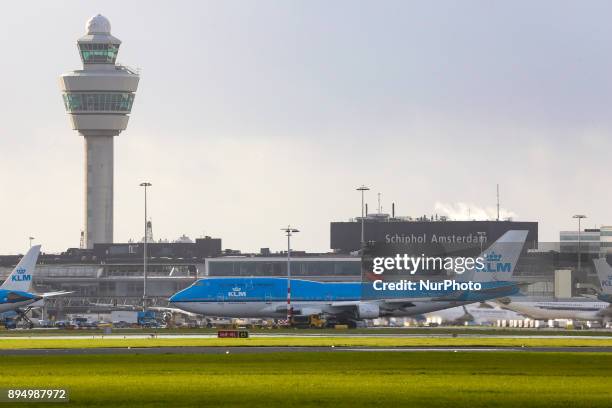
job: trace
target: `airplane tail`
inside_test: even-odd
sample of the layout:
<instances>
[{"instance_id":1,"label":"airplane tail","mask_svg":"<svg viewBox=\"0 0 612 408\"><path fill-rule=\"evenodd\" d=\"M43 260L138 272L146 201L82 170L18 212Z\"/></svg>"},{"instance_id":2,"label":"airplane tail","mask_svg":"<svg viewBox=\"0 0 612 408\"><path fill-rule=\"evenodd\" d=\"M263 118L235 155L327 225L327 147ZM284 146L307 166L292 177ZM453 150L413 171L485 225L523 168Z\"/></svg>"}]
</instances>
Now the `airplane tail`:
<instances>
[{"instance_id":1,"label":"airplane tail","mask_svg":"<svg viewBox=\"0 0 612 408\"><path fill-rule=\"evenodd\" d=\"M17 265L1 286L0 289L13 290L17 291L30 292L31 290L33 274L40 251L41 245L35 245L29 249L29 251L25 254Z\"/></svg>"},{"instance_id":2,"label":"airplane tail","mask_svg":"<svg viewBox=\"0 0 612 408\"><path fill-rule=\"evenodd\" d=\"M484 267L480 268L477 266L466 271L457 278L458 281L474 281L480 283L498 281L511 281L513 273L523 248L528 232L525 230L509 230L478 256L483 260Z\"/></svg>"},{"instance_id":3,"label":"airplane tail","mask_svg":"<svg viewBox=\"0 0 612 408\"><path fill-rule=\"evenodd\" d=\"M607 262L605 257L594 259L593 261L602 290L602 294L605 295L612 296L612 268Z\"/></svg>"}]
</instances>

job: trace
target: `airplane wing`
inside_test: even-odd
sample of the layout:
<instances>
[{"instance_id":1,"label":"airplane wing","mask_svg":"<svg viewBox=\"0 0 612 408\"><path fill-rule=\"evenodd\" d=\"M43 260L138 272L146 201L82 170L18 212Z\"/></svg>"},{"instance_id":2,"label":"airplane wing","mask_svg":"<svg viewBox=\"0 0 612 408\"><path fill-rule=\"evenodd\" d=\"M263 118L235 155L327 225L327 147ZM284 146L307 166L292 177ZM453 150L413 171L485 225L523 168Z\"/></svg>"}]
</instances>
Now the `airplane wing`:
<instances>
[{"instance_id":1,"label":"airplane wing","mask_svg":"<svg viewBox=\"0 0 612 408\"><path fill-rule=\"evenodd\" d=\"M41 294L38 295L41 296L44 298L60 296L70 294L75 292L73 291L59 291L55 292L49 292Z\"/></svg>"},{"instance_id":2,"label":"airplane wing","mask_svg":"<svg viewBox=\"0 0 612 408\"><path fill-rule=\"evenodd\" d=\"M462 301L469 300L470 295L486 296L491 299L496 299L496 293L507 297L508 288L515 286L521 288L529 285L529 283L523 282L513 282L513 284L487 288L476 291L456 291L443 296L433 297L426 297L416 298L412 297L406 298L387 298L381 299L384 303L389 304L436 301Z\"/></svg>"},{"instance_id":3,"label":"airplane wing","mask_svg":"<svg viewBox=\"0 0 612 408\"><path fill-rule=\"evenodd\" d=\"M309 315L318 314L347 315L351 316L357 313L358 309L365 304L375 304L382 309L388 310L391 309L400 309L414 307L413 299L408 300L406 299L398 300L392 304L387 304L386 299L374 299L369 301L368 300L334 301L327 302L316 305L296 305L293 309L294 314L300 314ZM274 312L279 313L286 313L287 309L287 305L279 305L274 307Z\"/></svg>"},{"instance_id":4,"label":"airplane wing","mask_svg":"<svg viewBox=\"0 0 612 408\"><path fill-rule=\"evenodd\" d=\"M329 306L334 307L340 307L355 306L360 303L362 302L358 300L354 300L352 301L334 301L329 303Z\"/></svg>"},{"instance_id":5,"label":"airplane wing","mask_svg":"<svg viewBox=\"0 0 612 408\"><path fill-rule=\"evenodd\" d=\"M30 305L30 307L36 308L45 306L44 305L44 300L47 298L59 296L69 294L75 292L65 291L60 291L56 292L49 292L41 294L35 294L38 298L38 300Z\"/></svg>"},{"instance_id":6,"label":"airplane wing","mask_svg":"<svg viewBox=\"0 0 612 408\"><path fill-rule=\"evenodd\" d=\"M143 306L137 305L117 304L117 305L110 303L89 303L90 306L113 309L118 310L118 309L134 311L135 310L141 310Z\"/></svg>"},{"instance_id":7,"label":"airplane wing","mask_svg":"<svg viewBox=\"0 0 612 408\"><path fill-rule=\"evenodd\" d=\"M296 315L312 315L324 313L343 314L350 312L361 302L358 301L349 301L345 302L336 302L322 303L315 305L296 305L292 307L293 313ZM273 307L274 308L269 310L278 313L287 313L287 308L286 304Z\"/></svg>"},{"instance_id":8,"label":"airplane wing","mask_svg":"<svg viewBox=\"0 0 612 408\"><path fill-rule=\"evenodd\" d=\"M456 294L452 294L445 296L436 298L428 297L416 298L412 297L408 298L390 298L378 299L383 303L392 305L395 304L407 304L415 302L441 301L447 301L458 300Z\"/></svg>"},{"instance_id":9,"label":"airplane wing","mask_svg":"<svg viewBox=\"0 0 612 408\"><path fill-rule=\"evenodd\" d=\"M157 311L165 311L175 313L183 314L189 316L195 317L198 316L202 316L195 313L189 312L178 308L164 307L153 306L153 307L150 306L146 309Z\"/></svg>"}]
</instances>

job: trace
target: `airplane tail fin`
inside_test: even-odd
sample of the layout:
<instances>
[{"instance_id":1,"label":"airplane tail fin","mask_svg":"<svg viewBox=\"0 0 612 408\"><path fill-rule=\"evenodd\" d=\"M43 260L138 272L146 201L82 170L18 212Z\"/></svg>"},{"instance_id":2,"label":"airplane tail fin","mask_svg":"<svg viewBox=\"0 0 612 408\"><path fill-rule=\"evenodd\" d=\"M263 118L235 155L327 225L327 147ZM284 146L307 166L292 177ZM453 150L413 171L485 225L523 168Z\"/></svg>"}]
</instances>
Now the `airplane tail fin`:
<instances>
[{"instance_id":1,"label":"airplane tail fin","mask_svg":"<svg viewBox=\"0 0 612 408\"><path fill-rule=\"evenodd\" d=\"M23 257L11 273L0 287L1 289L30 292L31 290L33 274L40 251L41 245L36 245L31 247L27 253Z\"/></svg>"},{"instance_id":2,"label":"airplane tail fin","mask_svg":"<svg viewBox=\"0 0 612 408\"><path fill-rule=\"evenodd\" d=\"M479 255L483 260L484 267L480 268L477 266L466 271L458 277L458 281L475 281L480 283L498 281L511 281L514 271L527 237L528 230L509 230Z\"/></svg>"},{"instance_id":3,"label":"airplane tail fin","mask_svg":"<svg viewBox=\"0 0 612 408\"><path fill-rule=\"evenodd\" d=\"M602 294L607 295L612 295L612 268L607 262L605 257L603 258L598 258L593 260L600 284L602 290Z\"/></svg>"}]
</instances>

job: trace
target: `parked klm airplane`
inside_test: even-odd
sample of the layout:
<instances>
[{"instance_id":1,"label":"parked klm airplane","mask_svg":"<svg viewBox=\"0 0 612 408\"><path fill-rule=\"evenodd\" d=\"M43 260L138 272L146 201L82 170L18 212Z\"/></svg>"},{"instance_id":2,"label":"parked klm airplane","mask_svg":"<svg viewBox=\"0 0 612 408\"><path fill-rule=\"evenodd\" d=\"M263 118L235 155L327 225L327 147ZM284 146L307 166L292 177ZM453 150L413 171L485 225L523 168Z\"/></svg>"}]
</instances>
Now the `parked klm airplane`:
<instances>
[{"instance_id":1,"label":"parked klm airplane","mask_svg":"<svg viewBox=\"0 0 612 408\"><path fill-rule=\"evenodd\" d=\"M0 313L10 311L14 311L23 319L31 325L31 323L25 314L37 302L49 297L63 295L71 292L53 292L41 294L32 293L31 290L33 275L38 257L40 252L40 244L32 247L20 261L8 277L0 287Z\"/></svg>"},{"instance_id":2,"label":"parked klm airplane","mask_svg":"<svg viewBox=\"0 0 612 408\"><path fill-rule=\"evenodd\" d=\"M353 322L357 320L377 318L383 316L405 317L516 294L522 284L512 280L512 274L521 252L527 235L527 231L508 231L480 255L492 261L484 268L467 270L455 280L465 282L472 281L481 283L483 289L458 291L444 290L410 291L408 295L403 290L401 295L375 299L368 296L365 300L361 294L371 292L372 284L359 282L320 282L298 279L291 279L292 310L295 315L310 315L321 314L334 317L339 321ZM286 278L245 277L207 278L197 280L193 285L173 295L169 300L171 304L183 310L208 316L251 318L281 318L287 315L286 295L288 283Z\"/></svg>"},{"instance_id":3,"label":"parked klm airplane","mask_svg":"<svg viewBox=\"0 0 612 408\"><path fill-rule=\"evenodd\" d=\"M562 319L606 322L612 319L612 308L610 304L612 301L612 269L604 257L592 260L594 264L602 289L598 296L598 301L588 297L575 297L570 299L546 300L527 300L512 301L509 299L501 300L502 307L522 314L533 319Z\"/></svg>"},{"instance_id":4,"label":"parked klm airplane","mask_svg":"<svg viewBox=\"0 0 612 408\"><path fill-rule=\"evenodd\" d=\"M428 320L445 324L462 325L466 323L481 325L492 325L501 320L515 320L524 319L524 316L510 310L504 309L497 305L486 302L481 302L469 305L432 312L425 315Z\"/></svg>"}]
</instances>

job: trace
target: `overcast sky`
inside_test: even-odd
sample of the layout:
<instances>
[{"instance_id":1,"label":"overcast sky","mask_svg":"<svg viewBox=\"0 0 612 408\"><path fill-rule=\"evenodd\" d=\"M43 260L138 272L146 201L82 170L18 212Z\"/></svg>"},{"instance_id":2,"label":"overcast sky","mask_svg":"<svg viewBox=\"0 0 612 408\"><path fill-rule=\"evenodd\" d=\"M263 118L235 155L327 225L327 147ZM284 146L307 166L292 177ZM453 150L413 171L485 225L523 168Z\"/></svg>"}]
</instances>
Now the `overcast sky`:
<instances>
[{"instance_id":1,"label":"overcast sky","mask_svg":"<svg viewBox=\"0 0 612 408\"><path fill-rule=\"evenodd\" d=\"M110 19L113 35L123 40L117 61L141 69L142 77L127 130L115 139L115 242L142 237L142 180L151 181L150 208L155 238L175 239L183 233L193 238L208 235L222 238L224 248L256 250L263 246L281 250L286 244L280 228L290 223L302 229L294 241L296 249L329 250L329 222L359 215L361 198L354 188L363 183L373 188L367 198L371 210L376 209L376 193L381 192L384 211L395 201L398 215L447 214L490 214L495 205L495 184L500 182L502 207L517 220L539 221L541 241L557 240L559 230L576 228L571 214L587 213L586 227L612 224L612 189L608 184L612 143L612 2L548 1L368 1L75 1L10 2L0 14L3 60L0 69L3 97L0 101L0 254L24 252L31 234L49 252L78 246L83 222L83 139L70 128L58 84L59 74L81 67L75 41L84 34L86 19L99 12Z\"/></svg>"}]
</instances>

